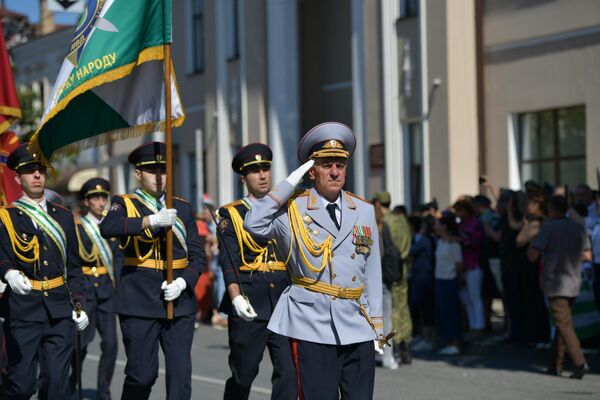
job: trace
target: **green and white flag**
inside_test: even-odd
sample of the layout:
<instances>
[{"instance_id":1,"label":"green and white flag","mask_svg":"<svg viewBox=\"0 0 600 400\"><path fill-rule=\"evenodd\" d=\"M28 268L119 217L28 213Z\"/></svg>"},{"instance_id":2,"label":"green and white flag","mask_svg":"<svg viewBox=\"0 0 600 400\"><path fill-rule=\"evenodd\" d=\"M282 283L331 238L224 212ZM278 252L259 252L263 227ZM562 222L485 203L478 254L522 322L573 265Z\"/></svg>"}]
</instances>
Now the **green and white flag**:
<instances>
[{"instance_id":1,"label":"green and white flag","mask_svg":"<svg viewBox=\"0 0 600 400\"><path fill-rule=\"evenodd\" d=\"M31 139L30 152L39 154L48 165L51 161L71 152L164 129L165 113L163 45L171 42L171 0L89 0L80 20L52 92L50 102L42 118L40 126ZM172 68L171 73L171 95L172 101L171 126L181 126L185 117Z\"/></svg>"}]
</instances>

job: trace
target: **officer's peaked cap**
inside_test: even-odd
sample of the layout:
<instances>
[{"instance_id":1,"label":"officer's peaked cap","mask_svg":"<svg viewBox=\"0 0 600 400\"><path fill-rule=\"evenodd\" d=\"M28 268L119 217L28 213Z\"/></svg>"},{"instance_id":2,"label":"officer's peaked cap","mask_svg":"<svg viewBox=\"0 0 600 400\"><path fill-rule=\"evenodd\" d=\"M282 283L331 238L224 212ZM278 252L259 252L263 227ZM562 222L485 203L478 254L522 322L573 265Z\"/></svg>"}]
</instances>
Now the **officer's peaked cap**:
<instances>
[{"instance_id":1,"label":"officer's peaked cap","mask_svg":"<svg viewBox=\"0 0 600 400\"><path fill-rule=\"evenodd\" d=\"M110 194L111 187L109 182L102 178L98 177L96 178L92 178L85 182L82 186L80 193L80 198L87 198L96 195L100 195L109 196Z\"/></svg>"},{"instance_id":2,"label":"officer's peaked cap","mask_svg":"<svg viewBox=\"0 0 600 400\"><path fill-rule=\"evenodd\" d=\"M310 159L323 158L350 158L353 153L356 146L356 138L354 132L347 126L338 122L326 122L318 125L307 132L301 140L298 149L298 157L301 163L304 163Z\"/></svg>"},{"instance_id":3,"label":"officer's peaked cap","mask_svg":"<svg viewBox=\"0 0 600 400\"><path fill-rule=\"evenodd\" d=\"M151 142L142 145L133 150L128 157L128 162L138 167L142 167L153 166L159 164L166 164L166 145L162 142Z\"/></svg>"},{"instance_id":4,"label":"officer's peaked cap","mask_svg":"<svg viewBox=\"0 0 600 400\"><path fill-rule=\"evenodd\" d=\"M38 154L34 154L30 153L27 147L28 145L27 143L23 143L12 152L10 154L7 159L7 166L12 170L17 171L21 168L27 165L34 164L42 165L41 161Z\"/></svg>"},{"instance_id":5,"label":"officer's peaked cap","mask_svg":"<svg viewBox=\"0 0 600 400\"><path fill-rule=\"evenodd\" d=\"M244 175L248 170L257 167L270 168L273 158L271 149L267 145L260 143L252 143L241 148L235 155L231 163L232 168L236 173Z\"/></svg>"}]
</instances>

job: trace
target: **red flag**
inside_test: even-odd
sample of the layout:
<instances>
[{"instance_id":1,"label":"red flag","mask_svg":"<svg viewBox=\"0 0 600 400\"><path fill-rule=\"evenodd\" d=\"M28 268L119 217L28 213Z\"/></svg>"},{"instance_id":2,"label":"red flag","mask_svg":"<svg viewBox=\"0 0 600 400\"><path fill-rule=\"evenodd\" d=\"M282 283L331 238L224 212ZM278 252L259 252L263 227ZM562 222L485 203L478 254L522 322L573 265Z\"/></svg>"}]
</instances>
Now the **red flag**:
<instances>
[{"instance_id":1,"label":"red flag","mask_svg":"<svg viewBox=\"0 0 600 400\"><path fill-rule=\"evenodd\" d=\"M7 130L15 121L21 117L21 111L10 63L6 46L2 24L0 21L0 134Z\"/></svg>"},{"instance_id":2,"label":"red flag","mask_svg":"<svg viewBox=\"0 0 600 400\"><path fill-rule=\"evenodd\" d=\"M0 135L0 206L4 206L9 204L21 197L22 193L21 187L15 180L16 175L15 172L9 169L6 164L8 155L20 145L18 138L14 132L8 131Z\"/></svg>"}]
</instances>

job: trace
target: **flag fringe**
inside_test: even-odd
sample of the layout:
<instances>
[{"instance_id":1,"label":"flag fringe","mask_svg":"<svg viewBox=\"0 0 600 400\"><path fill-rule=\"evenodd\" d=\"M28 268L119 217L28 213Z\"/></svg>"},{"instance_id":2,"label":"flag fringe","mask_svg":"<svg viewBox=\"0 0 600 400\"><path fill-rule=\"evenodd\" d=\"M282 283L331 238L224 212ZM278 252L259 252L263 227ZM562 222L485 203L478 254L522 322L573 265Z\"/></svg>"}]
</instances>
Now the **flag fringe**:
<instances>
[{"instance_id":1,"label":"flag fringe","mask_svg":"<svg viewBox=\"0 0 600 400\"><path fill-rule=\"evenodd\" d=\"M5 122L0 123L0 134L1 134L8 130L19 118L9 118L4 121Z\"/></svg>"},{"instance_id":2,"label":"flag fringe","mask_svg":"<svg viewBox=\"0 0 600 400\"><path fill-rule=\"evenodd\" d=\"M40 157L42 162L53 171L53 169L46 155L41 150L39 143L39 135L46 123L56 116L61 111L63 111L72 100L83 93L103 84L115 81L130 75L136 67L146 62L153 61L159 61L164 59L164 55L163 44L151 47L141 51L136 61L99 75L79 85L54 106L41 123L40 126L33 135L30 141L28 148L31 153L37 153ZM138 127L132 127L133 130Z\"/></svg>"}]
</instances>

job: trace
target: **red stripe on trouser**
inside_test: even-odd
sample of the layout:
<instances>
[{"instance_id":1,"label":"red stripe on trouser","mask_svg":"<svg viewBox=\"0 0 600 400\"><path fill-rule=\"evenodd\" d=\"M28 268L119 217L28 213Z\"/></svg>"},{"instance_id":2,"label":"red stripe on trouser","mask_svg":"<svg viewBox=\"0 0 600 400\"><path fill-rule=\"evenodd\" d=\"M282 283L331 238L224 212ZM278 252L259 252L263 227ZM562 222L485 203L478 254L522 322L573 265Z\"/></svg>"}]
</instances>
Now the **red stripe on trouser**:
<instances>
[{"instance_id":1,"label":"red stripe on trouser","mask_svg":"<svg viewBox=\"0 0 600 400\"><path fill-rule=\"evenodd\" d=\"M290 339L290 343L292 356L294 365L296 369L297 377L297 388L299 400L304 400L304 399L301 388L300 375L299 363L298 356L298 340L294 339Z\"/></svg>"}]
</instances>

